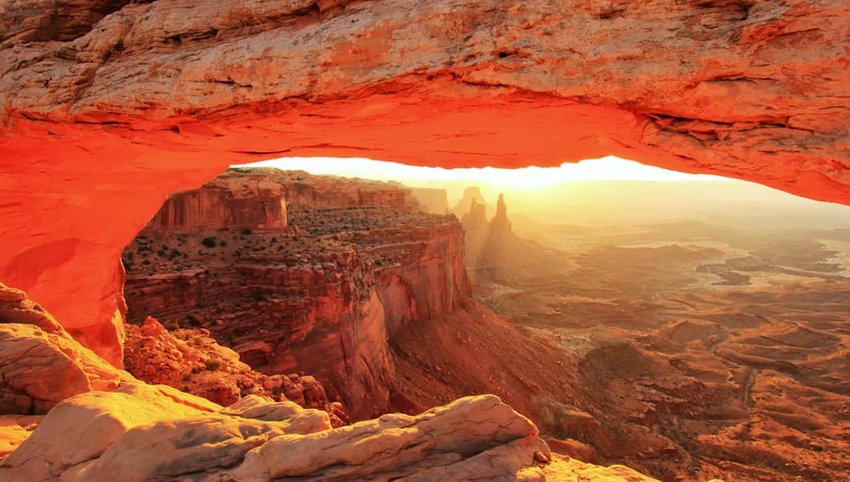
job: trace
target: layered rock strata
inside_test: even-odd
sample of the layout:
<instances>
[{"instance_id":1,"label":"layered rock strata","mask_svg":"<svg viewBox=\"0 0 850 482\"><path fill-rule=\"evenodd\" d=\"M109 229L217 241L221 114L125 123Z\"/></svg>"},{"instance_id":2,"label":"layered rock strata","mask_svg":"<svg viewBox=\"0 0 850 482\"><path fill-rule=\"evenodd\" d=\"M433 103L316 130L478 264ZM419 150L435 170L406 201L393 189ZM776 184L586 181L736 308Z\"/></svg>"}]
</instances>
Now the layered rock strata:
<instances>
[{"instance_id":1,"label":"layered rock strata","mask_svg":"<svg viewBox=\"0 0 850 482\"><path fill-rule=\"evenodd\" d=\"M190 226L167 234L156 229L146 229L124 254L130 268L127 290L130 300L129 320L140 321L151 313L167 323L208 329L218 341L236 350L244 361L266 374L306 372L319 378L332 398L344 400L355 419L383 413L390 409L390 390L395 370L387 341L392 331L412 320L426 320L452 312L470 292L463 263L463 236L459 225L450 218L421 214L409 191L394 185L271 170L233 171L223 176L233 183L238 180L276 182L286 190L291 226L285 230L262 229L231 231L224 226L210 233Z\"/></svg>"},{"instance_id":2,"label":"layered rock strata","mask_svg":"<svg viewBox=\"0 0 850 482\"><path fill-rule=\"evenodd\" d=\"M55 330L42 338L45 348L61 354L90 380L111 378L111 384L90 384L77 393L68 392L56 397L44 417L14 415L0 417L0 480L15 482L56 482L132 480L266 481L277 480L481 480L569 480L577 473L612 477L617 481L651 481L621 467L602 468L554 457L554 463L534 424L492 395L469 397L415 416L393 414L333 430L328 412L303 408L290 401L273 402L252 394L226 408L163 385L148 385L111 366L70 338L64 330ZM29 338L16 334L25 327L47 334L56 320L17 290L0 285L1 324L12 336L0 337L0 353L8 354ZM0 365L29 378L25 385L32 386L50 379L61 378L66 367L45 363L45 353L33 348ZM7 405L9 383L5 378L1 389L4 411L25 409Z\"/></svg>"},{"instance_id":3,"label":"layered rock strata","mask_svg":"<svg viewBox=\"0 0 850 482\"><path fill-rule=\"evenodd\" d=\"M151 231L160 230L218 228L240 229L261 228L282 228L287 226L286 205L282 185L261 180L242 179L237 183L230 182L230 178L221 177L205 185L206 189L173 193L146 228Z\"/></svg>"},{"instance_id":4,"label":"layered rock strata","mask_svg":"<svg viewBox=\"0 0 850 482\"><path fill-rule=\"evenodd\" d=\"M230 405L249 395L257 395L276 401L292 401L305 408L315 408L328 412L332 425L336 427L347 423L347 416L339 403L329 403L324 388L313 377L294 374L269 376L257 372L241 361L237 353L216 343L206 330L183 329L169 332L157 320L148 317L141 326L127 325L128 335L125 347L125 367L132 374L148 383L169 385L225 406Z\"/></svg>"},{"instance_id":5,"label":"layered rock strata","mask_svg":"<svg viewBox=\"0 0 850 482\"><path fill-rule=\"evenodd\" d=\"M0 279L27 290L61 318L67 329L116 365L121 361L122 279L115 259L171 192L197 188L231 164L287 156L369 157L413 164L458 167L549 165L613 155L683 171L718 174L755 181L817 199L850 202L847 96L850 92L845 45L850 37L850 7L844 1L684 2L556 2L537 0L516 5L499 0L431 2L393 0L388 2L262 1L252 3L81 1L58 3L11 2L0 6L0 130L4 251L0 255Z\"/></svg>"},{"instance_id":6,"label":"layered rock strata","mask_svg":"<svg viewBox=\"0 0 850 482\"><path fill-rule=\"evenodd\" d=\"M411 194L420 202L427 212L435 214L449 214L448 199L448 192L444 189L437 188L411 187Z\"/></svg>"},{"instance_id":7,"label":"layered rock strata","mask_svg":"<svg viewBox=\"0 0 850 482\"><path fill-rule=\"evenodd\" d=\"M562 354L547 343L520 330L486 310L473 299L464 261L464 232L455 217L422 213L418 204L403 201L406 190L396 185L287 172L240 170L224 174L231 179L263 177L280 182L286 190L290 224L286 229L242 231L178 231L168 234L146 230L127 248L129 317L135 323L152 314L168 326L206 329L218 342L235 350L246 364L268 375L298 373L314 376L326 389L329 399L342 401L354 421L394 410L416 413L467 394L495 392L534 420L543 422L546 400L565 400L570 394L557 367ZM382 196L363 196L367 190L382 191ZM533 374L548 373L543 383ZM299 193L289 198L290 189Z\"/></svg>"}]
</instances>

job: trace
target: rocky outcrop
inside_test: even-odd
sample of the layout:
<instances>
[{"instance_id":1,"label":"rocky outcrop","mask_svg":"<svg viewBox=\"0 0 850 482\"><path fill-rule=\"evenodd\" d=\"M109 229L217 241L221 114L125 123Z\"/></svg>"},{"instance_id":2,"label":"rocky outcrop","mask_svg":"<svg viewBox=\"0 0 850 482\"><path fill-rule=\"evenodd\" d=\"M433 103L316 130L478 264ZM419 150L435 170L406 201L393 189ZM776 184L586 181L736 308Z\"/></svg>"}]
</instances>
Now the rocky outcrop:
<instances>
[{"instance_id":1,"label":"rocky outcrop","mask_svg":"<svg viewBox=\"0 0 850 482\"><path fill-rule=\"evenodd\" d=\"M396 410L414 414L464 395L494 392L536 421L543 421L548 401L569 398L568 388L558 368L559 352L544 341L522 331L482 307L472 297L464 260L464 232L456 217L422 214L416 206L335 205L319 196L310 196L308 206L288 199L290 226L283 230L250 232L215 231L216 243L212 249L201 244L211 233L191 232L139 236L126 250L125 259L132 258L127 285L130 320L140 322L151 313L168 326L206 329L220 343L238 352L243 362L268 375L297 373L313 375L324 386L330 400L340 400L354 421ZM304 192L312 183L329 186L339 178L268 172L279 179L297 176ZM326 190L340 202L350 202L338 192L373 184L365 181L340 180L340 188ZM169 254L174 246L187 256ZM257 175L246 171L226 176Z\"/></svg>"},{"instance_id":2,"label":"rocky outcrop","mask_svg":"<svg viewBox=\"0 0 850 482\"><path fill-rule=\"evenodd\" d=\"M252 173L268 182L276 182L284 187L288 201L294 209L312 209L366 206L379 206L409 210L418 209L420 206L410 189L399 183L393 181L385 182L334 176L313 176L303 171L285 171L267 168L253 168L247 171L231 170L229 174L241 179L247 174Z\"/></svg>"},{"instance_id":3,"label":"rocky outcrop","mask_svg":"<svg viewBox=\"0 0 850 482\"><path fill-rule=\"evenodd\" d=\"M463 261L463 243L461 227L450 217L423 214L408 190L400 185L266 169L230 171L221 177L234 186L243 178L246 182L276 183L286 194L291 224L287 229L246 231L190 229L168 232L145 229L124 254L129 271L127 294L130 300L129 320L138 323L151 314L169 324L207 329L221 343L236 350L246 364L269 375L307 372L320 380L332 400L342 400L356 420L384 413L391 408L390 391L395 372L388 345L388 333L409 321L442 316L453 311L470 292Z\"/></svg>"},{"instance_id":4,"label":"rocky outcrop","mask_svg":"<svg viewBox=\"0 0 850 482\"><path fill-rule=\"evenodd\" d=\"M537 276L558 269L559 263L554 252L533 241L521 238L513 232L511 222L508 216L507 205L501 193L498 198L494 216L488 221L486 217L485 206L474 199L473 195L479 191L474 187L470 195L471 201L469 211L462 216L461 221L465 232L466 264L476 281L497 283L510 285L520 283L529 275Z\"/></svg>"},{"instance_id":5,"label":"rocky outcrop","mask_svg":"<svg viewBox=\"0 0 850 482\"><path fill-rule=\"evenodd\" d=\"M167 387L151 387L143 384L128 373L114 367L72 338L51 315L29 299L22 291L0 284L0 372L0 414L29 415L46 413L62 400L80 394L96 391L158 390L177 403L202 409L212 409L218 405Z\"/></svg>"},{"instance_id":6,"label":"rocky outcrop","mask_svg":"<svg viewBox=\"0 0 850 482\"><path fill-rule=\"evenodd\" d=\"M287 156L364 157L447 167L551 165L610 154L682 171L711 173L751 180L819 199L850 203L848 130L846 53L843 47L850 34L846 1L684 2L661 0L646 3L533 1L511 6L502 1L390 2L258 1L246 6L220 2L138 2L83 0L76 2L12 2L0 6L0 87L3 194L0 204L4 249L0 257L0 280L25 289L60 317L65 325L113 363L121 363L121 275L115 259L171 192L197 188L233 163Z\"/></svg>"},{"instance_id":7,"label":"rocky outcrop","mask_svg":"<svg viewBox=\"0 0 850 482\"><path fill-rule=\"evenodd\" d=\"M170 230L218 229L274 229L287 227L286 204L282 185L262 179L243 178L234 183L229 177L222 176L205 185L203 189L173 193L146 227L147 231Z\"/></svg>"},{"instance_id":8,"label":"rocky outcrop","mask_svg":"<svg viewBox=\"0 0 850 482\"><path fill-rule=\"evenodd\" d=\"M28 480L61 481L162 480L192 476L198 480L271 481L298 477L304 480L389 480L402 477L413 480L543 480L549 452L533 424L493 396L469 397L414 417L397 414L332 430L325 412L246 399L249 403L210 413L178 405L152 392L112 393L93 392L72 397L56 407L20 447L0 463L0 476L11 482Z\"/></svg>"},{"instance_id":9,"label":"rocky outcrop","mask_svg":"<svg viewBox=\"0 0 850 482\"><path fill-rule=\"evenodd\" d=\"M71 396L93 390L112 389L133 379L126 374L117 370L76 342L51 315L27 298L22 291L7 287L0 282L0 414L32 415L45 413L59 402Z\"/></svg>"},{"instance_id":10,"label":"rocky outcrop","mask_svg":"<svg viewBox=\"0 0 850 482\"><path fill-rule=\"evenodd\" d=\"M243 464L232 472L236 479L255 479L264 476L271 480L289 477L309 477L314 480L340 479L345 480L361 480L376 477L384 481L404 477L408 480L490 480L507 479L530 480L543 478L541 468L549 458L548 448L537 437L537 431L533 424L493 396L463 398L446 406L433 409L414 417L396 414L338 429L327 434L314 434L302 438L284 437L273 440L248 455ZM349 448L353 446L359 447L354 452Z\"/></svg>"},{"instance_id":11,"label":"rocky outcrop","mask_svg":"<svg viewBox=\"0 0 850 482\"><path fill-rule=\"evenodd\" d=\"M61 477L75 476L111 446L130 429L160 420L165 421L214 413L215 406L194 406L180 403L171 398L168 393L152 386L137 383L127 385L111 392L96 391L83 393L67 399L52 409L28 438L0 464L0 475L5 480L19 481L30 480L57 480ZM161 450L160 456L166 455Z\"/></svg>"},{"instance_id":12,"label":"rocky outcrop","mask_svg":"<svg viewBox=\"0 0 850 482\"><path fill-rule=\"evenodd\" d=\"M502 235L511 232L511 223L507 215L507 207L504 200L504 196L501 192L498 197L496 211L490 225L492 231L493 231L498 235Z\"/></svg>"},{"instance_id":13,"label":"rocky outcrop","mask_svg":"<svg viewBox=\"0 0 850 482\"><path fill-rule=\"evenodd\" d=\"M137 262L128 279L127 292L131 301L128 319L139 322L151 313L170 327L206 328L218 342L235 350L243 361L258 371L272 375L306 372L321 379L331 399L349 402L360 399L364 406L386 407L387 393L369 389L390 369L388 359L374 340L383 340L383 310L367 284L367 268L354 248L338 242L312 239L304 233L254 232L248 235L216 231L211 233L184 234L187 244L200 247L203 239L217 235L218 245L184 259L161 258L149 265ZM138 239L129 249L137 260L144 259ZM149 238L147 242L176 244L176 236L167 238ZM354 417L362 418L369 415L353 412Z\"/></svg>"},{"instance_id":14,"label":"rocky outcrop","mask_svg":"<svg viewBox=\"0 0 850 482\"><path fill-rule=\"evenodd\" d=\"M305 408L315 408L328 412L332 425L337 427L347 423L347 416L339 403L329 403L324 388L313 377L294 374L268 376L254 371L246 364L241 362L237 353L216 343L206 330L183 329L169 332L157 320L148 317L141 326L127 325L128 334L125 347L125 367L131 374L148 383L169 385L225 406L234 404L247 395L258 395L277 401L292 401Z\"/></svg>"},{"instance_id":15,"label":"rocky outcrop","mask_svg":"<svg viewBox=\"0 0 850 482\"><path fill-rule=\"evenodd\" d=\"M468 212L464 213L460 219L465 233L465 249L467 266L473 268L477 267L480 263L483 247L490 233L490 226L486 216L486 205L472 198Z\"/></svg>"},{"instance_id":16,"label":"rocky outcrop","mask_svg":"<svg viewBox=\"0 0 850 482\"><path fill-rule=\"evenodd\" d=\"M447 192L445 189L417 187L411 187L411 194L420 202L427 212L435 214L448 214L449 212Z\"/></svg>"},{"instance_id":17,"label":"rocky outcrop","mask_svg":"<svg viewBox=\"0 0 850 482\"><path fill-rule=\"evenodd\" d=\"M551 467L549 448L539 437L536 426L493 395L467 397L415 416L395 414L335 429L327 411L303 408L290 400L274 402L253 393L226 408L163 385L148 385L109 365L68 337L67 333L57 330L46 342L49 349L64 353L91 378L100 371L114 375L115 384L88 387L79 393L65 392L44 417L0 416L0 480L12 482L53 481L171 480L187 478L206 481L328 480L396 479L417 480L569 480L563 473L582 472L621 476L627 480L625 468L606 469L557 458ZM19 321L33 320L46 326L52 317L25 298L21 292L0 285L0 313L19 312ZM39 350L27 350L2 368L39 367L45 357ZM52 365L48 369L32 371L32 379L64 380L64 366ZM152 322L145 324L149 343L177 346ZM15 333L0 340L0 354L28 338ZM40 326L11 322L5 317L1 327L43 330ZM193 350L179 350L191 361Z\"/></svg>"},{"instance_id":18,"label":"rocky outcrop","mask_svg":"<svg viewBox=\"0 0 850 482\"><path fill-rule=\"evenodd\" d=\"M546 480L555 481L579 481L606 482L610 481L625 482L657 482L655 478L648 477L626 466L616 465L605 467L584 463L578 459L553 455L551 464L545 469ZM707 482L723 482L717 479L712 479Z\"/></svg>"},{"instance_id":19,"label":"rocky outcrop","mask_svg":"<svg viewBox=\"0 0 850 482\"><path fill-rule=\"evenodd\" d=\"M0 463L10 453L19 447L31 434L43 417L39 416L3 415L0 418Z\"/></svg>"},{"instance_id":20,"label":"rocky outcrop","mask_svg":"<svg viewBox=\"0 0 850 482\"><path fill-rule=\"evenodd\" d=\"M477 217L479 215L476 211L481 210L480 215L487 217L488 213L492 211L492 206L487 204L487 203L481 192L480 187L476 186L469 186L464 189L463 196L452 209L452 213L460 219L465 215L475 212ZM478 206L476 209L473 209L474 204Z\"/></svg>"}]
</instances>

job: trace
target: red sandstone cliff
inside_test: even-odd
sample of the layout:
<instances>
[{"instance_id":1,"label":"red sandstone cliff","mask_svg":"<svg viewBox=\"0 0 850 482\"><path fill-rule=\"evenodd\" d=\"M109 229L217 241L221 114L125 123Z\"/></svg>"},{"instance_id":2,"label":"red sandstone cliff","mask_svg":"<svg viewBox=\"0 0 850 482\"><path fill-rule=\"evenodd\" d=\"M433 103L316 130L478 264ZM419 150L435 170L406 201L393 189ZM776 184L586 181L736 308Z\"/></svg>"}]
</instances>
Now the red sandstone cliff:
<instances>
[{"instance_id":1,"label":"red sandstone cliff","mask_svg":"<svg viewBox=\"0 0 850 482\"><path fill-rule=\"evenodd\" d=\"M421 203L427 212L435 214L448 214L449 212L447 192L445 189L417 187L412 187L411 190L412 195Z\"/></svg>"},{"instance_id":2,"label":"red sandstone cliff","mask_svg":"<svg viewBox=\"0 0 850 482\"><path fill-rule=\"evenodd\" d=\"M6 2L0 5L0 126L3 238L0 279L28 290L89 345L116 364L121 358L121 274L115 259L173 191L195 189L234 163L289 156L364 157L447 167L553 165L611 154L677 170L718 174L753 180L813 198L849 202L848 81L846 42L850 35L850 8L844 1L564 2L447 1L322 2L110 2L83 0L72 2Z\"/></svg>"},{"instance_id":3,"label":"red sandstone cliff","mask_svg":"<svg viewBox=\"0 0 850 482\"><path fill-rule=\"evenodd\" d=\"M492 395L465 398L414 417L399 413L334 430L328 412L303 408L290 401L272 402L253 394L226 408L163 385L148 385L111 366L69 337L53 317L21 293L0 283L0 415L0 435L0 480L11 482L111 482L115 480L249 480L261 482L291 478L350 480L391 479L472 481L477 480L570 480L579 477L606 476L644 482L652 480L623 467L604 468L558 457L542 441L534 424ZM164 334L159 326L150 321L144 328L152 351L162 342L193 360L201 354ZM43 416L23 416L31 409L48 412Z\"/></svg>"},{"instance_id":4,"label":"red sandstone cliff","mask_svg":"<svg viewBox=\"0 0 850 482\"><path fill-rule=\"evenodd\" d=\"M224 181L232 186L241 181L274 183L285 190L293 227L275 230L255 225L253 230L230 231L226 225L210 229L215 221L178 227L171 232L148 229L124 253L130 269L126 292L131 300L128 319L138 322L149 314L185 326L203 326L223 343L235 349L254 368L270 374L304 371L321 379L331 397L343 400L357 419L389 411L390 389L396 372L388 346L388 332L411 320L427 319L451 312L469 292L463 260L463 241L461 227L449 219L419 214L419 206L407 190L396 185L267 170L229 172L203 189L217 190ZM257 199L257 210L262 210L262 199Z\"/></svg>"},{"instance_id":5,"label":"red sandstone cliff","mask_svg":"<svg viewBox=\"0 0 850 482\"><path fill-rule=\"evenodd\" d=\"M182 230L227 228L232 229L256 228L261 229L283 228L287 225L286 203L283 187L279 184L262 179L243 178L236 182L225 176L221 176L207 184L205 189L173 193L147 226L146 230Z\"/></svg>"},{"instance_id":6,"label":"red sandstone cliff","mask_svg":"<svg viewBox=\"0 0 850 482\"><path fill-rule=\"evenodd\" d=\"M361 419L395 409L414 413L470 393L496 392L539 421L543 419L540 400L566 397L564 387L554 375L542 384L532 374L548 372L561 354L486 310L473 299L464 259L464 232L455 217L422 213L418 204L407 201L407 190L396 185L270 170L228 172L229 183L258 176L285 186L290 225L284 229L225 230L190 230L152 233L147 231L130 245L124 255L130 266L126 288L130 320L137 322L152 314L167 324L206 329L221 343L237 351L245 363L266 374L304 373L317 377L331 398L342 401L352 418Z\"/></svg>"},{"instance_id":7,"label":"red sandstone cliff","mask_svg":"<svg viewBox=\"0 0 850 482\"><path fill-rule=\"evenodd\" d=\"M396 182L382 182L333 176L313 176L303 171L283 171L275 169L256 168L245 171L232 170L219 177L224 178L235 175L237 183L246 178L255 178L282 186L291 209L311 209L368 206L380 206L407 210L418 209L420 206L410 189Z\"/></svg>"}]
</instances>

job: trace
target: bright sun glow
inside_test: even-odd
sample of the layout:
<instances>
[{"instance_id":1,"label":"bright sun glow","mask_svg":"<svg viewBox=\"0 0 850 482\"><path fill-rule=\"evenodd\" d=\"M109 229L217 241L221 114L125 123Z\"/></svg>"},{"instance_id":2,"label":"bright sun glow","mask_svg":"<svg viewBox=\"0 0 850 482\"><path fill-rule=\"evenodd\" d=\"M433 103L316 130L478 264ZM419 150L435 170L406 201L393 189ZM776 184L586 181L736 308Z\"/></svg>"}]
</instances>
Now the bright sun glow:
<instances>
[{"instance_id":1,"label":"bright sun glow","mask_svg":"<svg viewBox=\"0 0 850 482\"><path fill-rule=\"evenodd\" d=\"M555 168L532 167L516 169L482 168L468 168L450 169L412 166L390 162L359 158L285 158L254 163L249 166L274 167L287 170L303 170L313 174L325 174L381 180L393 180L408 182L466 180L519 189L534 189L568 182L579 181L623 180L646 181L724 180L715 176L687 174L644 165L636 162L610 156L605 158L582 161L578 163L565 163Z\"/></svg>"}]
</instances>

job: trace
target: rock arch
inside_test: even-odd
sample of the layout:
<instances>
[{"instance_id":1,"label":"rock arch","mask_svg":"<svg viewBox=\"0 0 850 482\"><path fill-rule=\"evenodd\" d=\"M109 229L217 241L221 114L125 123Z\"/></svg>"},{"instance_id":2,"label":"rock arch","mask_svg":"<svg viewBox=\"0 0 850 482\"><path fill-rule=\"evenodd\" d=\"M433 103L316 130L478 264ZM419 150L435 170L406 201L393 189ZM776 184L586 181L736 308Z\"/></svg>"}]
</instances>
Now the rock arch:
<instances>
[{"instance_id":1,"label":"rock arch","mask_svg":"<svg viewBox=\"0 0 850 482\"><path fill-rule=\"evenodd\" d=\"M288 156L354 156L438 166L501 166L548 165L611 154L667 168L748 179L816 199L850 203L850 5L841 0L714 0L576 1L533 0L516 4L499 0L420 2L415 1L265 0L250 3L195 0L163 0L141 3L91 1L90 9L41 1L0 5L0 225L0 281L29 291L84 341L114 363L120 363L122 269L116 263L122 248L157 210L169 192L199 186L232 163Z\"/></svg>"}]
</instances>

